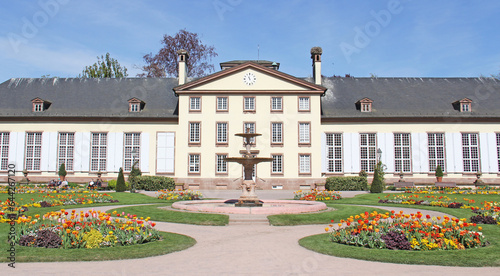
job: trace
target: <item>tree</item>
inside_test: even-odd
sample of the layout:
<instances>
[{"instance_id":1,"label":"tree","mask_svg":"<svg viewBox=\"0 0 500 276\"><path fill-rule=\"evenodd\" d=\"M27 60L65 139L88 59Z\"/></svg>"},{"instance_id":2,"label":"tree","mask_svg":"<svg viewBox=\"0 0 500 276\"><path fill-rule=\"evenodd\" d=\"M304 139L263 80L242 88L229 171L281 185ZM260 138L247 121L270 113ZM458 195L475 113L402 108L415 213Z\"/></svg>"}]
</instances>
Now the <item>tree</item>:
<instances>
[{"instance_id":1,"label":"tree","mask_svg":"<svg viewBox=\"0 0 500 276\"><path fill-rule=\"evenodd\" d=\"M122 67L116 59L110 58L110 54L106 52L106 56L97 57L98 61L90 66L86 66L82 73L79 77L86 78L122 78L128 76L126 67Z\"/></svg>"},{"instance_id":2,"label":"tree","mask_svg":"<svg viewBox=\"0 0 500 276\"><path fill-rule=\"evenodd\" d=\"M375 168L374 173L373 180L370 188L370 192L373 193L382 193L385 187L384 178L383 166L382 162L378 162Z\"/></svg>"},{"instance_id":3,"label":"tree","mask_svg":"<svg viewBox=\"0 0 500 276\"><path fill-rule=\"evenodd\" d=\"M215 68L213 64L209 64L212 58L218 55L213 46L209 46L202 44L198 34L189 32L183 29L173 36L165 34L161 42L163 46L155 56L151 53L144 56L143 58L146 64L142 69L145 72L137 75L140 77L162 77L173 76L178 77L178 56L177 51L183 49L187 51L189 55L186 65L187 65L187 77L201 77L215 71Z\"/></svg>"},{"instance_id":4,"label":"tree","mask_svg":"<svg viewBox=\"0 0 500 276\"><path fill-rule=\"evenodd\" d=\"M126 185L123 173L123 169L121 167L119 170L118 179L117 177L116 189L115 187L116 192L124 192L126 189Z\"/></svg>"},{"instance_id":5,"label":"tree","mask_svg":"<svg viewBox=\"0 0 500 276\"><path fill-rule=\"evenodd\" d=\"M67 171L65 169L65 165L66 164L62 163L59 168L58 173L59 177L60 175L61 181L64 181L66 174L67 176Z\"/></svg>"}]
</instances>

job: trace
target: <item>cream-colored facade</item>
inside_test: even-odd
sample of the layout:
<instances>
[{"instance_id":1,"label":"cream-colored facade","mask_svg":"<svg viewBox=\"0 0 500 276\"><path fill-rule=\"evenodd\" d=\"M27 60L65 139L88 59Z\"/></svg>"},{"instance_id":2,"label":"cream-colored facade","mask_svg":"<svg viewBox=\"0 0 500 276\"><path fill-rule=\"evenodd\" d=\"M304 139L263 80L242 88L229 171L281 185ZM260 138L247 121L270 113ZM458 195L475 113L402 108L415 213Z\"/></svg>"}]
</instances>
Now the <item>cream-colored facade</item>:
<instances>
[{"instance_id":1,"label":"cream-colored facade","mask_svg":"<svg viewBox=\"0 0 500 276\"><path fill-rule=\"evenodd\" d=\"M0 93L20 96L1 107L0 136L1 178L6 181L8 164L15 165L17 172L27 169L31 180L41 182L57 178L58 164L70 162L68 180L86 182L102 173L105 179L115 179L120 168L128 172L134 160L145 175L166 175L192 189L237 189L243 177L242 165L224 162L224 157L240 157L244 139L233 134L249 131L260 133L251 149L260 157L273 157L275 161L257 164L255 177L258 187L265 189L296 189L310 187L323 183L328 176L353 176L363 170L371 172L376 161L382 161L386 166L386 180L398 181L401 171L407 181L433 183L436 164L442 166L448 180L460 183L472 183L479 171L486 183L497 183L500 159L500 116L486 107L500 94L500 85L494 80L486 82L477 79L449 80L321 78L321 48L311 51L313 79L302 79L280 72L277 65L269 62L240 61L225 64L220 72L188 82L185 71L188 54L184 51L179 52L180 71L178 80L133 79L129 80L88 80L94 88L85 88L86 80L46 80L13 79L0 85ZM94 93L95 106L105 100L97 97L116 86L126 94L109 103L111 112L104 108L89 113L60 109L57 97L52 95L52 90L70 90L73 85L82 89L103 89ZM32 101L12 109L23 97ZM425 99L425 93L439 96L439 100ZM432 111L432 104L441 100L445 103ZM457 87L467 87L458 95L453 95ZM439 94L442 87L454 92ZM34 105L44 103L41 111ZM468 96L467 85L473 88ZM81 105L88 104L83 96ZM134 149L138 156L130 155Z\"/></svg>"}]
</instances>

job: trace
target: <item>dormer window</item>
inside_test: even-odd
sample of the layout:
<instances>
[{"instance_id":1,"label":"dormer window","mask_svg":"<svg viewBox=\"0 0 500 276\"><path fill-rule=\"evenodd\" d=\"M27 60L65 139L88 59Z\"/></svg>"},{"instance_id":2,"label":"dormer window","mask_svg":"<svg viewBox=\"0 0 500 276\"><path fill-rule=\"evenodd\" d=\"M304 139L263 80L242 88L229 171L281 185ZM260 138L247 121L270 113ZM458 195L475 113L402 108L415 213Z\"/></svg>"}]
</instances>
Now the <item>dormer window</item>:
<instances>
[{"instance_id":1,"label":"dormer window","mask_svg":"<svg viewBox=\"0 0 500 276\"><path fill-rule=\"evenodd\" d=\"M364 98L362 99L356 103L356 105L361 112L372 112L372 106L373 100L372 100L368 98Z\"/></svg>"},{"instance_id":2,"label":"dormer window","mask_svg":"<svg viewBox=\"0 0 500 276\"><path fill-rule=\"evenodd\" d=\"M131 98L133 99L128 100L129 104L129 112L139 112L144 109L145 103L145 102L136 98Z\"/></svg>"},{"instance_id":3,"label":"dormer window","mask_svg":"<svg viewBox=\"0 0 500 276\"><path fill-rule=\"evenodd\" d=\"M455 107L455 109L457 109L461 112L471 112L471 108L472 100L467 98L463 98L465 99L462 99L453 103L453 104Z\"/></svg>"},{"instance_id":4,"label":"dormer window","mask_svg":"<svg viewBox=\"0 0 500 276\"><path fill-rule=\"evenodd\" d=\"M48 109L50 107L51 103L51 102L44 100L40 98L36 98L32 100L32 111L35 112L41 112Z\"/></svg>"}]
</instances>

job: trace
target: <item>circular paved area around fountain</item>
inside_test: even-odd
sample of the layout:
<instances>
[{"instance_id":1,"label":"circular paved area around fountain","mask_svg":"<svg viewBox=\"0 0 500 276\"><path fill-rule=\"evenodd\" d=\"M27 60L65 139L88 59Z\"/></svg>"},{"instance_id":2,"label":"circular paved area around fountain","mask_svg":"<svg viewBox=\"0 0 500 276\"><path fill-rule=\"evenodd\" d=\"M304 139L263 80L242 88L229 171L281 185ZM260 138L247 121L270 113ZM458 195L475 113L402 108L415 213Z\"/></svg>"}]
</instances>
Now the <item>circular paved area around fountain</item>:
<instances>
[{"instance_id":1,"label":"circular paved area around fountain","mask_svg":"<svg viewBox=\"0 0 500 276\"><path fill-rule=\"evenodd\" d=\"M254 225L203 226L158 222L156 229L187 235L196 239L197 244L186 250L165 255L140 259L94 262L17 263L15 269L7 267L7 263L0 263L0 275L135 275L293 275L398 275L455 275L479 275L483 276L500 275L500 267L454 267L393 264L334 257L315 253L299 246L298 240L306 236L324 233L324 225L282 226L278 227L260 224ZM401 209L408 213L414 213L418 210L406 208L389 208L397 211ZM275 194L275 198L291 198L281 191ZM273 194L266 192L258 195L265 199ZM107 206L94 209L107 210L118 206ZM421 210L425 215L428 211ZM228 199L232 197L228 192ZM437 212L430 214L435 216Z\"/></svg>"}]
</instances>

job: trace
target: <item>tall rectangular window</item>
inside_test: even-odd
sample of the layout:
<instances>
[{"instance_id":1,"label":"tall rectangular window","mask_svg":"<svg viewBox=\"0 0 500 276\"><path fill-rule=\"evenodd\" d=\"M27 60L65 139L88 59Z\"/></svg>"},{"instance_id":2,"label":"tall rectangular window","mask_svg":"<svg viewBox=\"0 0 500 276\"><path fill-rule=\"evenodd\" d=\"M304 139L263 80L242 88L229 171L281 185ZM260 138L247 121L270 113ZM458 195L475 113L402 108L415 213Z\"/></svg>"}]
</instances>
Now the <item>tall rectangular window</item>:
<instances>
[{"instance_id":1,"label":"tall rectangular window","mask_svg":"<svg viewBox=\"0 0 500 276\"><path fill-rule=\"evenodd\" d=\"M497 154L498 166L500 172L500 133L496 133L496 140L497 150Z\"/></svg>"},{"instance_id":2,"label":"tall rectangular window","mask_svg":"<svg viewBox=\"0 0 500 276\"><path fill-rule=\"evenodd\" d=\"M217 154L216 157L216 172L219 174L223 174L227 173L227 162L224 160L227 156L227 154Z\"/></svg>"},{"instance_id":3,"label":"tall rectangular window","mask_svg":"<svg viewBox=\"0 0 500 276\"><path fill-rule=\"evenodd\" d=\"M271 133L272 135L271 144L282 144L283 142L282 136L283 132L283 124L280 122L274 122L272 123L271 124Z\"/></svg>"},{"instance_id":4,"label":"tall rectangular window","mask_svg":"<svg viewBox=\"0 0 500 276\"><path fill-rule=\"evenodd\" d=\"M39 171L40 169L41 154L42 138L42 132L28 132L26 141L25 162L25 169L29 171Z\"/></svg>"},{"instance_id":5,"label":"tall rectangular window","mask_svg":"<svg viewBox=\"0 0 500 276\"><path fill-rule=\"evenodd\" d=\"M299 144L309 144L310 142L310 123L308 122L302 122L300 123L299 124Z\"/></svg>"},{"instance_id":6,"label":"tall rectangular window","mask_svg":"<svg viewBox=\"0 0 500 276\"><path fill-rule=\"evenodd\" d=\"M192 122L188 125L190 125L189 132L189 143L195 144L199 144L201 140L200 139L200 123L198 122Z\"/></svg>"},{"instance_id":7,"label":"tall rectangular window","mask_svg":"<svg viewBox=\"0 0 500 276\"><path fill-rule=\"evenodd\" d=\"M283 155L281 154L274 154L276 155L272 155L273 160L272 163L272 174L282 174L283 172Z\"/></svg>"},{"instance_id":8,"label":"tall rectangular window","mask_svg":"<svg viewBox=\"0 0 500 276\"><path fill-rule=\"evenodd\" d=\"M310 167L311 169L311 163L310 165L311 158L310 154L300 154L299 157L299 174L310 174L311 172Z\"/></svg>"},{"instance_id":9,"label":"tall rectangular window","mask_svg":"<svg viewBox=\"0 0 500 276\"><path fill-rule=\"evenodd\" d=\"M74 153L74 133L59 133L58 142L59 143L58 148L58 166L60 166L63 162L65 165L65 169L69 171L73 171Z\"/></svg>"},{"instance_id":10,"label":"tall rectangular window","mask_svg":"<svg viewBox=\"0 0 500 276\"><path fill-rule=\"evenodd\" d=\"M190 97L190 111L200 111L201 109L201 98L199 97Z\"/></svg>"},{"instance_id":11,"label":"tall rectangular window","mask_svg":"<svg viewBox=\"0 0 500 276\"><path fill-rule=\"evenodd\" d=\"M8 170L8 157L9 149L10 133L8 132L1 132L0 135L0 170L4 171Z\"/></svg>"},{"instance_id":12,"label":"tall rectangular window","mask_svg":"<svg viewBox=\"0 0 500 276\"><path fill-rule=\"evenodd\" d=\"M244 133L255 133L255 123L251 122L248 122L244 123ZM255 144L255 137L253 138L251 138L250 141L251 144Z\"/></svg>"},{"instance_id":13,"label":"tall rectangular window","mask_svg":"<svg viewBox=\"0 0 500 276\"><path fill-rule=\"evenodd\" d=\"M91 171L106 171L107 144L107 133L92 133L91 144Z\"/></svg>"},{"instance_id":14,"label":"tall rectangular window","mask_svg":"<svg viewBox=\"0 0 500 276\"><path fill-rule=\"evenodd\" d=\"M298 110L301 111L310 111L310 98L308 97L299 97L298 102L299 100L298 106Z\"/></svg>"},{"instance_id":15,"label":"tall rectangular window","mask_svg":"<svg viewBox=\"0 0 500 276\"><path fill-rule=\"evenodd\" d=\"M189 157L189 173L199 173L200 171L200 155L198 154L190 154Z\"/></svg>"},{"instance_id":16,"label":"tall rectangular window","mask_svg":"<svg viewBox=\"0 0 500 276\"><path fill-rule=\"evenodd\" d=\"M327 167L328 172L338 173L343 171L342 166L342 133L327 133L326 136L327 158L328 168Z\"/></svg>"},{"instance_id":17,"label":"tall rectangular window","mask_svg":"<svg viewBox=\"0 0 500 276\"><path fill-rule=\"evenodd\" d=\"M135 166L137 169L140 165L140 133L125 133L124 136L124 171L131 171L132 167L135 162ZM132 155L133 150L135 152L135 156Z\"/></svg>"},{"instance_id":18,"label":"tall rectangular window","mask_svg":"<svg viewBox=\"0 0 500 276\"><path fill-rule=\"evenodd\" d=\"M479 148L478 133L462 133L462 139L463 161L463 166L464 172L480 172L479 152Z\"/></svg>"},{"instance_id":19,"label":"tall rectangular window","mask_svg":"<svg viewBox=\"0 0 500 276\"><path fill-rule=\"evenodd\" d=\"M444 133L428 133L428 141L429 163L429 172L434 172L439 165L443 171L446 171L445 162L445 144Z\"/></svg>"},{"instance_id":20,"label":"tall rectangular window","mask_svg":"<svg viewBox=\"0 0 500 276\"><path fill-rule=\"evenodd\" d=\"M271 111L281 111L283 110L282 101L282 97L271 97Z\"/></svg>"},{"instance_id":21,"label":"tall rectangular window","mask_svg":"<svg viewBox=\"0 0 500 276\"><path fill-rule=\"evenodd\" d=\"M361 133L360 136L360 150L361 170L368 172L374 172L375 167L377 162L376 149L376 134L372 133Z\"/></svg>"},{"instance_id":22,"label":"tall rectangular window","mask_svg":"<svg viewBox=\"0 0 500 276\"><path fill-rule=\"evenodd\" d=\"M412 172L411 165L411 156L410 133L394 133L394 143L395 165L395 172Z\"/></svg>"},{"instance_id":23,"label":"tall rectangular window","mask_svg":"<svg viewBox=\"0 0 500 276\"><path fill-rule=\"evenodd\" d=\"M217 130L217 134L216 132L217 140L217 144L226 144L228 143L227 139L228 123L224 122L219 122L216 124Z\"/></svg>"},{"instance_id":24,"label":"tall rectangular window","mask_svg":"<svg viewBox=\"0 0 500 276\"><path fill-rule=\"evenodd\" d=\"M228 97L217 97L217 106L216 110L219 111L228 111Z\"/></svg>"},{"instance_id":25,"label":"tall rectangular window","mask_svg":"<svg viewBox=\"0 0 500 276\"><path fill-rule=\"evenodd\" d=\"M244 97L244 111L255 111L255 97Z\"/></svg>"}]
</instances>

